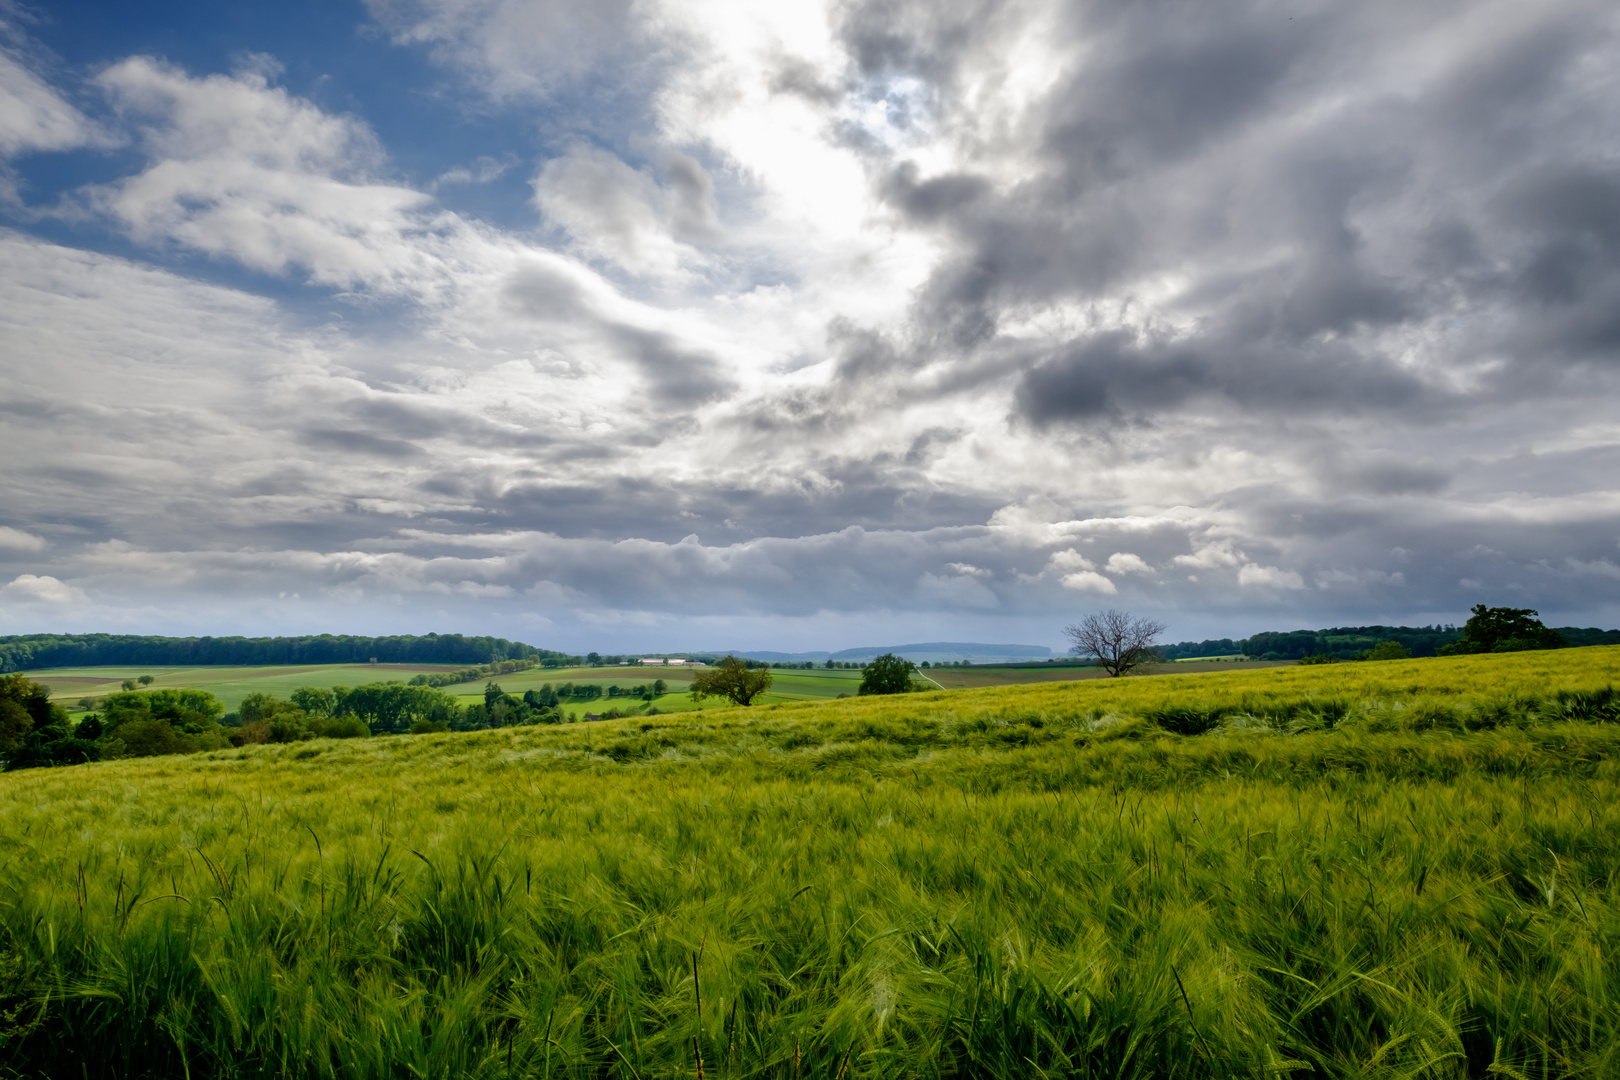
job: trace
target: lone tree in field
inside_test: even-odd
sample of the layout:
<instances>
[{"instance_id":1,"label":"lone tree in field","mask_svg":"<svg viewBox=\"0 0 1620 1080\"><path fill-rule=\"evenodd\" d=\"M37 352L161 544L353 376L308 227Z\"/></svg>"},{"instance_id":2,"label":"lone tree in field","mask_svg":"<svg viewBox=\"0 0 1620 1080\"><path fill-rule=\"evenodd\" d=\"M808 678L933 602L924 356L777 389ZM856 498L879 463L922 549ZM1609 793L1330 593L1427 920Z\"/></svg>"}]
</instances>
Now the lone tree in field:
<instances>
[{"instance_id":1,"label":"lone tree in field","mask_svg":"<svg viewBox=\"0 0 1620 1080\"><path fill-rule=\"evenodd\" d=\"M1163 623L1143 617L1134 618L1127 612L1110 609L1104 612L1087 615L1080 623L1066 627L1064 633L1075 643L1070 651L1078 656L1094 658L1111 676L1121 676L1134 668L1157 659L1156 640L1166 627Z\"/></svg>"},{"instance_id":2,"label":"lone tree in field","mask_svg":"<svg viewBox=\"0 0 1620 1080\"><path fill-rule=\"evenodd\" d=\"M1503 607L1488 608L1480 604L1473 607L1471 617L1464 626L1460 640L1437 651L1442 655L1452 655L1562 648L1568 646L1568 641L1556 631L1546 627L1540 620L1536 609L1518 609Z\"/></svg>"},{"instance_id":3,"label":"lone tree in field","mask_svg":"<svg viewBox=\"0 0 1620 1080\"><path fill-rule=\"evenodd\" d=\"M912 675L917 670L914 664L891 653L886 653L876 658L863 667L863 675L857 694L864 695L905 693L913 690Z\"/></svg>"},{"instance_id":4,"label":"lone tree in field","mask_svg":"<svg viewBox=\"0 0 1620 1080\"><path fill-rule=\"evenodd\" d=\"M728 655L709 670L698 673L693 679L691 693L694 699L700 701L707 697L723 697L740 706L749 706L754 698L769 688L774 677L768 667L750 669L743 661Z\"/></svg>"}]
</instances>

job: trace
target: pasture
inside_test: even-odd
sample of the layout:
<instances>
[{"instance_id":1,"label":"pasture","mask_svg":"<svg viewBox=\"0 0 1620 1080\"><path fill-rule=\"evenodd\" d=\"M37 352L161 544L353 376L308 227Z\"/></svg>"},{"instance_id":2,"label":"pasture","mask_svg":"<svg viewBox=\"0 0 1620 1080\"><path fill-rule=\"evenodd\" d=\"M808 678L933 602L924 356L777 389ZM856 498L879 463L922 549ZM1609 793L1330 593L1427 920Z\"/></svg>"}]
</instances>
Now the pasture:
<instances>
[{"instance_id":1,"label":"pasture","mask_svg":"<svg viewBox=\"0 0 1620 1080\"><path fill-rule=\"evenodd\" d=\"M154 688L206 689L224 702L227 710L235 710L246 695L259 691L284 699L296 688L307 686L357 685L394 680L407 681L416 674L450 671L465 666L454 664L413 665L395 664L332 664L324 665L212 666L139 666L60 668L21 672L27 678L52 688L53 699L75 711L78 700L118 692L122 681L152 675Z\"/></svg>"},{"instance_id":2,"label":"pasture","mask_svg":"<svg viewBox=\"0 0 1620 1080\"><path fill-rule=\"evenodd\" d=\"M5 774L0 787L0 1052L17 1074L178 1076L687 1077L1606 1077L1620 1072L1620 722L1620 647L1025 686L775 705L579 725L301 743ZM1196 737L1165 728L1208 722Z\"/></svg>"},{"instance_id":3,"label":"pasture","mask_svg":"<svg viewBox=\"0 0 1620 1080\"><path fill-rule=\"evenodd\" d=\"M78 713L77 701L117 692L123 680L153 675L153 687L208 689L224 702L228 711L234 711L249 693L263 692L284 700L300 686L351 686L395 680L407 681L417 674L458 670L462 665L340 664L322 665L243 667L138 667L46 669L21 674L50 687L55 700ZM687 694L695 668L647 665L603 667L537 668L445 687L463 704L483 700L484 682L495 681L508 693L519 695L548 683L555 687L567 682L619 686L625 690L663 678L670 691L650 704L664 712L719 707L714 700L698 705ZM848 670L776 670L771 692L764 697L762 704L823 699L856 692L862 673ZM605 697L591 703L571 706L574 712L596 712L609 707ZM612 699L615 707L644 709L647 705L635 699Z\"/></svg>"},{"instance_id":4,"label":"pasture","mask_svg":"<svg viewBox=\"0 0 1620 1080\"><path fill-rule=\"evenodd\" d=\"M299 686L350 686L395 680L407 681L416 674L454 670L465 665L338 664L247 667L200 666L184 667L98 667L51 669L21 673L52 688L54 699L78 713L77 701L117 692L123 680L151 674L154 687L191 688L209 690L232 712L249 693L264 692L285 700ZM493 677L505 692L519 695L548 683L555 687L567 682L631 688L663 678L670 691L649 704L663 713L721 707L718 702L693 703L687 693L695 668L648 665L617 665L604 667L538 668ZM918 672L947 690L1101 678L1101 669L1054 666L937 668ZM765 705L820 700L855 694L862 674L858 669L774 669L772 689L758 702ZM1236 663L1200 661L1158 665L1142 673L1153 674L1259 669L1282 665L1265 662ZM483 700L484 678L444 688L464 705ZM644 710L650 706L637 699L613 699L616 708ZM606 697L586 705L573 706L578 713L608 708Z\"/></svg>"},{"instance_id":5,"label":"pasture","mask_svg":"<svg viewBox=\"0 0 1620 1080\"><path fill-rule=\"evenodd\" d=\"M1039 665L954 667L944 666L918 672L947 689L959 689L1052 682L1063 682L1107 678L1107 673L1100 667L1061 666L1055 664L1048 667ZM1283 666L1293 662L1208 659L1174 661L1146 666L1130 673L1131 678L1168 674L1187 674L1241 670L1259 670Z\"/></svg>"},{"instance_id":6,"label":"pasture","mask_svg":"<svg viewBox=\"0 0 1620 1080\"><path fill-rule=\"evenodd\" d=\"M635 698L603 697L588 703L564 702L564 710L581 716L614 707L627 712L633 709L639 713L655 707L660 712L682 712L729 707L729 703L715 699L694 703L689 694L692 677L702 668L618 665L614 666L530 670L494 678L503 691L518 695L548 683L555 688L565 683L600 685L603 689L615 685L627 693L635 687L664 679L669 692L648 703ZM756 700L756 706L837 698L840 694L855 695L862 675L858 670L806 670L774 669L771 690ZM464 705L483 700L483 681L446 687Z\"/></svg>"}]
</instances>

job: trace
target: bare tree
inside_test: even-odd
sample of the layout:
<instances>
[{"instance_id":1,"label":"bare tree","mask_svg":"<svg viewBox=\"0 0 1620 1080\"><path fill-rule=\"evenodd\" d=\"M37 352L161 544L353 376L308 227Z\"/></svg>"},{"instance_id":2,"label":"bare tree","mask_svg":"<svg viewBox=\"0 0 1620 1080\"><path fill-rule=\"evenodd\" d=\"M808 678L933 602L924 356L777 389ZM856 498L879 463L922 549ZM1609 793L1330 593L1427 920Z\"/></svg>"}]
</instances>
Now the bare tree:
<instances>
[{"instance_id":1,"label":"bare tree","mask_svg":"<svg viewBox=\"0 0 1620 1080\"><path fill-rule=\"evenodd\" d=\"M1066 627L1064 632L1074 643L1071 652L1081 657L1093 657L1112 676L1121 676L1133 668L1157 659L1155 648L1156 638L1166 630L1165 624L1144 617L1134 618L1127 612L1110 609L1104 612L1087 615L1080 623Z\"/></svg>"}]
</instances>

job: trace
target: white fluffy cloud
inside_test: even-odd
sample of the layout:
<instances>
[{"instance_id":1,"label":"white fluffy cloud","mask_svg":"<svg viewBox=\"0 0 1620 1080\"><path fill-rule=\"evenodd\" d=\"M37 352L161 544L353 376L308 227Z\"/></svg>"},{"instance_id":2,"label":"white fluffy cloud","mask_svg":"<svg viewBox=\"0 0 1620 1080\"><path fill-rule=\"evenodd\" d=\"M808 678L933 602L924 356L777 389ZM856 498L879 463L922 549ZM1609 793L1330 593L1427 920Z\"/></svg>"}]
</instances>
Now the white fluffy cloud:
<instances>
[{"instance_id":1,"label":"white fluffy cloud","mask_svg":"<svg viewBox=\"0 0 1620 1080\"><path fill-rule=\"evenodd\" d=\"M1106 595L1116 595L1118 590L1113 581L1105 576L1093 571L1079 571L1063 575L1061 582L1064 587L1072 590L1084 592L1094 592Z\"/></svg>"},{"instance_id":2,"label":"white fluffy cloud","mask_svg":"<svg viewBox=\"0 0 1620 1080\"><path fill-rule=\"evenodd\" d=\"M42 551L46 545L43 538L11 527L0 526L0 548L32 552Z\"/></svg>"},{"instance_id":3,"label":"white fluffy cloud","mask_svg":"<svg viewBox=\"0 0 1620 1080\"><path fill-rule=\"evenodd\" d=\"M48 575L25 574L18 576L0 590L0 594L12 602L57 605L82 603L88 600L83 590Z\"/></svg>"},{"instance_id":4,"label":"white fluffy cloud","mask_svg":"<svg viewBox=\"0 0 1620 1080\"><path fill-rule=\"evenodd\" d=\"M567 154L547 162L534 181L536 203L549 220L565 229L581 251L636 276L673 278L681 276L684 264L702 263L702 254L679 239L678 233L694 234L714 228L711 183L700 165L684 155L672 158L672 184L662 188L652 176L633 169L613 155L597 148L577 146Z\"/></svg>"},{"instance_id":5,"label":"white fluffy cloud","mask_svg":"<svg viewBox=\"0 0 1620 1080\"><path fill-rule=\"evenodd\" d=\"M1153 568L1138 555L1127 552L1117 552L1110 555L1106 565L1108 572L1116 574L1128 573L1141 574L1153 574Z\"/></svg>"},{"instance_id":6,"label":"white fluffy cloud","mask_svg":"<svg viewBox=\"0 0 1620 1080\"><path fill-rule=\"evenodd\" d=\"M198 78L149 57L134 57L106 69L96 79L121 117L139 133L139 145L150 163L141 173L88 191L89 201L141 243L175 243L273 275L297 268L318 283L337 287L424 293L444 284L449 237L460 223L427 213L429 196L379 179L384 156L369 128L355 119L330 115L274 86L258 71Z\"/></svg>"},{"instance_id":7,"label":"white fluffy cloud","mask_svg":"<svg viewBox=\"0 0 1620 1080\"><path fill-rule=\"evenodd\" d=\"M1250 563L1241 567L1238 577L1239 583L1244 586L1257 586L1295 590L1306 588L1303 579L1297 571L1259 565Z\"/></svg>"},{"instance_id":8,"label":"white fluffy cloud","mask_svg":"<svg viewBox=\"0 0 1620 1080\"><path fill-rule=\"evenodd\" d=\"M90 145L102 145L110 141L107 135L55 89L32 71L11 51L0 47L0 158L32 151L55 151Z\"/></svg>"}]
</instances>

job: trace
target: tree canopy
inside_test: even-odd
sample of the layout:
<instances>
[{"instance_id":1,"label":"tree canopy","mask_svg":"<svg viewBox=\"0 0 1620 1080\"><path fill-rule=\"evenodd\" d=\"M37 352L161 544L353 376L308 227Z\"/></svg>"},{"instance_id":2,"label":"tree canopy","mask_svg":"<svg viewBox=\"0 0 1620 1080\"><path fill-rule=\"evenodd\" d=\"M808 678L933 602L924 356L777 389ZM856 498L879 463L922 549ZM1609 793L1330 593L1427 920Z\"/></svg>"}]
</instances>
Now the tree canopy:
<instances>
[{"instance_id":1,"label":"tree canopy","mask_svg":"<svg viewBox=\"0 0 1620 1080\"><path fill-rule=\"evenodd\" d=\"M700 701L707 697L723 697L740 706L748 706L759 695L770 687L774 677L768 667L751 668L736 657L727 655L713 667L694 676L691 691L694 700Z\"/></svg>"},{"instance_id":2,"label":"tree canopy","mask_svg":"<svg viewBox=\"0 0 1620 1080\"><path fill-rule=\"evenodd\" d=\"M913 663L891 653L886 653L875 658L863 667L863 674L857 695L873 695L907 693L913 689L912 677L917 669Z\"/></svg>"},{"instance_id":3,"label":"tree canopy","mask_svg":"<svg viewBox=\"0 0 1620 1080\"><path fill-rule=\"evenodd\" d=\"M1471 610L1471 617L1464 626L1460 640L1440 650L1441 655L1451 655L1561 648L1569 644L1562 634L1547 627L1541 622L1535 609L1520 609L1477 604Z\"/></svg>"}]
</instances>

